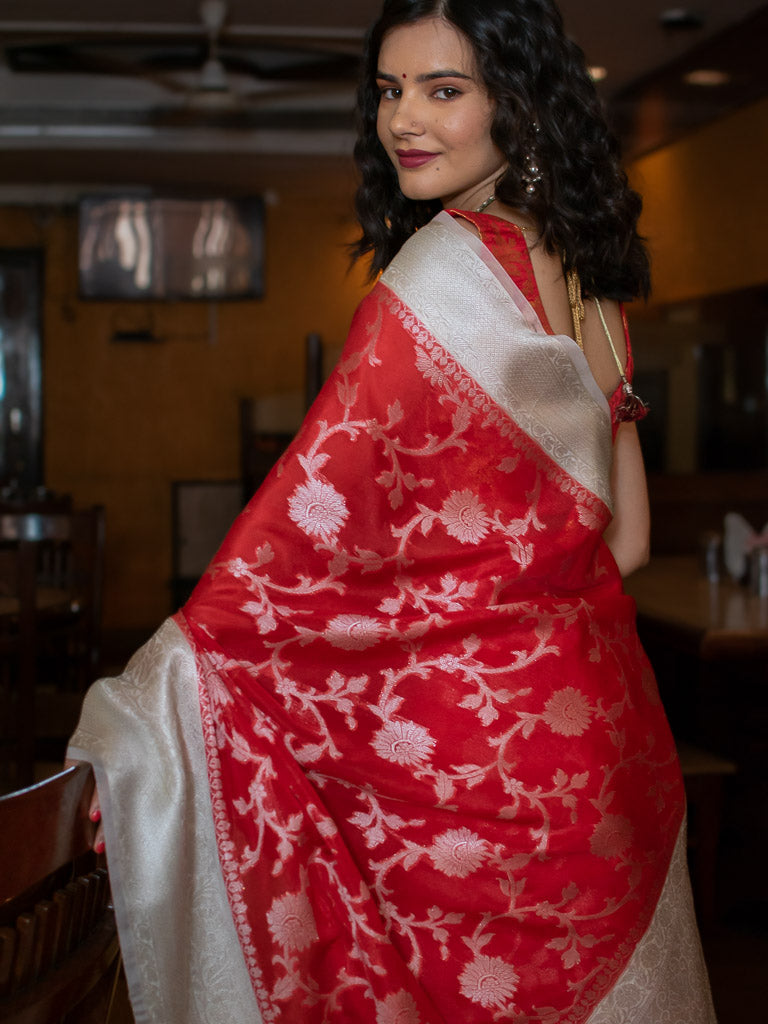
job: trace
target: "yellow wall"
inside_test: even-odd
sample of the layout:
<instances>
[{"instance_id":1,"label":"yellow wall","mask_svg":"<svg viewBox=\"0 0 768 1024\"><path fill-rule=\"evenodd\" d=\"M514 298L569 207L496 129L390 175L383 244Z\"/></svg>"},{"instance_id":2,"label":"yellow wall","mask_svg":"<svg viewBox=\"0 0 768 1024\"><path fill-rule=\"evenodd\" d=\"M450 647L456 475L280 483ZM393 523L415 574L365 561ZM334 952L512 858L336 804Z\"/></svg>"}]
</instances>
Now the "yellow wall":
<instances>
[{"instance_id":1,"label":"yellow wall","mask_svg":"<svg viewBox=\"0 0 768 1024\"><path fill-rule=\"evenodd\" d=\"M107 507L107 581L105 599L106 629L152 629L170 611L171 541L171 481L187 479L233 479L239 476L238 399L304 387L304 337L315 330L331 345L343 341L352 312L365 290L361 272L348 275L345 245L355 234L350 205L355 181L346 161L302 162L282 167L279 176L254 180L253 192L272 189L277 203L267 207L265 300L216 304L212 312L207 303L107 304L77 300L76 223L73 211L41 215L18 209L0 209L0 247L42 246L46 251L44 321L44 392L46 484L56 491L70 493L77 504L102 503ZM118 343L111 340L114 329L148 326L163 340L156 344Z\"/></svg>"},{"instance_id":2,"label":"yellow wall","mask_svg":"<svg viewBox=\"0 0 768 1024\"><path fill-rule=\"evenodd\" d=\"M644 210L640 230L649 240L653 261L653 298L655 303L671 303L734 290L768 282L768 190L765 183L768 164L768 100L763 100L701 129L674 144L635 161L630 170L631 180L644 196Z\"/></svg>"}]
</instances>

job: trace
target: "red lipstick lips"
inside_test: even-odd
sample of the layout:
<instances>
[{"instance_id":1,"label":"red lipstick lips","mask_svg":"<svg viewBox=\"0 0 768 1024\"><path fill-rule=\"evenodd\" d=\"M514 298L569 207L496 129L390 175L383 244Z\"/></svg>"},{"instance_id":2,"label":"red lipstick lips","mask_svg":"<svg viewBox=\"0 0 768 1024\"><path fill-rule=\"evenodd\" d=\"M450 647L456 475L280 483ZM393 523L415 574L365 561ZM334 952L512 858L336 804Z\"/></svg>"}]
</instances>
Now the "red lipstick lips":
<instances>
[{"instance_id":1,"label":"red lipstick lips","mask_svg":"<svg viewBox=\"0 0 768 1024\"><path fill-rule=\"evenodd\" d=\"M396 154L401 167L406 168L413 168L420 167L436 157L438 154L431 152L415 150L395 150Z\"/></svg>"}]
</instances>

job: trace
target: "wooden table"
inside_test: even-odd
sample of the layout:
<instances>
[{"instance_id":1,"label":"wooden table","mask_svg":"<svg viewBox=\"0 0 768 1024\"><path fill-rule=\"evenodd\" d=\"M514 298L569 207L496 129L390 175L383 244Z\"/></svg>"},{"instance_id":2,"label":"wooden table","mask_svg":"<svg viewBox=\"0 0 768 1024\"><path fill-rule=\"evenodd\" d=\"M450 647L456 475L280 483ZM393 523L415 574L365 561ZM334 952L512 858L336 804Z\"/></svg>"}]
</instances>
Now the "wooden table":
<instances>
[{"instance_id":1,"label":"wooden table","mask_svg":"<svg viewBox=\"0 0 768 1024\"><path fill-rule=\"evenodd\" d=\"M673 635L678 643L704 659L727 657L753 657L768 656L768 597L757 597L747 587L733 583L727 576L718 582L709 582L701 571L695 557L683 556L653 557L649 564L626 579L624 588L637 602L639 624Z\"/></svg>"}]
</instances>

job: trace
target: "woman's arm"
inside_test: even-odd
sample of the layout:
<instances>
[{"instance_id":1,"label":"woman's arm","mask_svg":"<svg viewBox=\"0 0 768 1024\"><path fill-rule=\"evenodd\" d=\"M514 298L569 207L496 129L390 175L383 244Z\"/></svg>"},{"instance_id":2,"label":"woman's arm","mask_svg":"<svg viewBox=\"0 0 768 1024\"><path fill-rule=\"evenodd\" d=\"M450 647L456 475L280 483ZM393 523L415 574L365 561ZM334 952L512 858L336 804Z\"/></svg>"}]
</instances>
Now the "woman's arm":
<instances>
[{"instance_id":1,"label":"woman's arm","mask_svg":"<svg viewBox=\"0 0 768 1024\"><path fill-rule=\"evenodd\" d=\"M645 472L636 425L632 423L621 423L618 429L614 444L611 486L614 503L614 516L604 533L604 538L617 564L622 576L626 576L647 563L650 550L650 514Z\"/></svg>"}]
</instances>

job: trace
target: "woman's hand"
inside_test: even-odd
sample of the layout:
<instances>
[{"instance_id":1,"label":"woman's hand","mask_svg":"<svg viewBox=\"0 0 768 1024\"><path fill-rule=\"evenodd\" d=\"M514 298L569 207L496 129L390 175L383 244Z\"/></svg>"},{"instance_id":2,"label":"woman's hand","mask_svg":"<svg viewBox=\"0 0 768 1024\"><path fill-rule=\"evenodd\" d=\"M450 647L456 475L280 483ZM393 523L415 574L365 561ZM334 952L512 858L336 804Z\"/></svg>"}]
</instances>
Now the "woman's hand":
<instances>
[{"instance_id":1,"label":"woman's hand","mask_svg":"<svg viewBox=\"0 0 768 1024\"><path fill-rule=\"evenodd\" d=\"M93 842L92 847L97 854L102 854L105 850L105 843L99 796L97 787L94 785L89 808L89 819L98 826L97 827ZM67 758L64 763L65 768L74 767L85 762Z\"/></svg>"}]
</instances>

